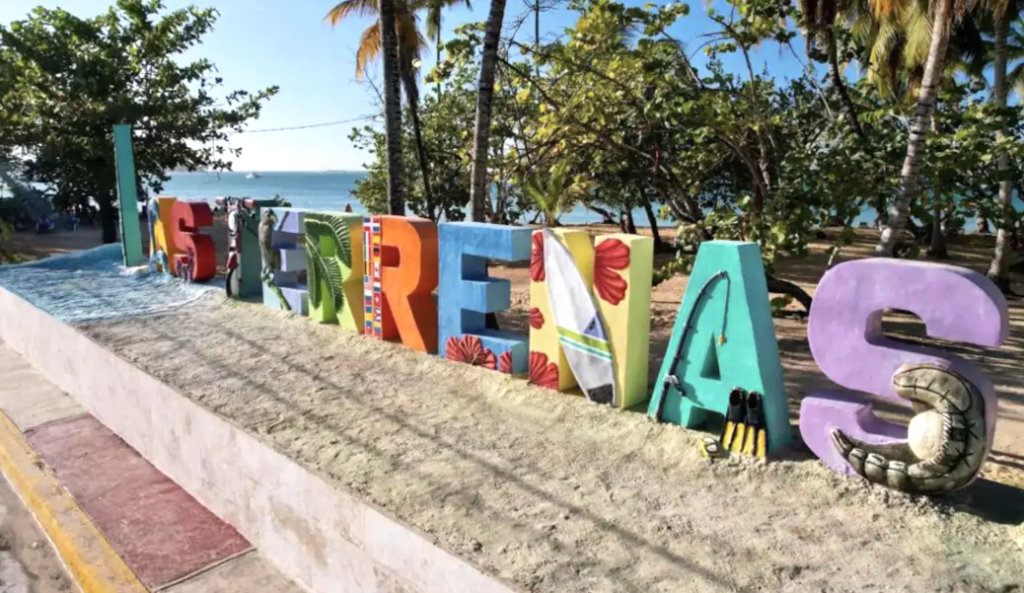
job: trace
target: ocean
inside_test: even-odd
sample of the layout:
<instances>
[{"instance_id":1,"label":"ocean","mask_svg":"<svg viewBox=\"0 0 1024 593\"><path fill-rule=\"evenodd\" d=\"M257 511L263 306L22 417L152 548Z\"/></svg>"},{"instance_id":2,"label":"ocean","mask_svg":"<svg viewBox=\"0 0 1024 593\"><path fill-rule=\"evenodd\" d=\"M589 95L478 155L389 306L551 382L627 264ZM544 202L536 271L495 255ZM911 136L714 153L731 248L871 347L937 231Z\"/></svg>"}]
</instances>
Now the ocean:
<instances>
[{"instance_id":1,"label":"ocean","mask_svg":"<svg viewBox=\"0 0 1024 593\"><path fill-rule=\"evenodd\" d=\"M362 172L329 172L261 172L259 178L247 178L248 172L194 172L172 173L170 181L165 184L162 195L188 200L206 200L212 204L215 198L223 196L257 198L272 198L276 195L290 202L294 207L338 211L350 204L354 212L361 213L366 211L350 192L355 186L355 182L366 175ZM597 223L602 220L599 215L582 207L577 207L559 218L563 224L582 224ZM643 209L633 211L634 220L637 226L648 227L649 223ZM659 226L672 226L670 221L658 220Z\"/></svg>"},{"instance_id":2,"label":"ocean","mask_svg":"<svg viewBox=\"0 0 1024 593\"><path fill-rule=\"evenodd\" d=\"M361 213L366 211L350 192L355 186L355 182L365 176L364 172L327 171L323 172L261 172L259 178L247 178L248 172L193 172L171 173L171 179L165 184L162 195L175 197L186 200L205 200L213 204L214 198L223 196L260 198L272 198L276 195L292 203L295 207L324 210L342 210L350 204L354 212ZM563 224L589 224L601 222L601 217L594 212L579 206L559 218ZM874 209L867 207L854 222L854 227L863 224L872 225L876 217ZM650 226L643 209L636 209L633 213L635 223L640 227ZM1024 202L1016 190L1013 203L1018 211L1024 210ZM974 232L976 224L974 219L968 219L965 226L966 232ZM674 223L670 221L658 219L659 226L671 227ZM0 189L0 198L10 193Z\"/></svg>"}]
</instances>

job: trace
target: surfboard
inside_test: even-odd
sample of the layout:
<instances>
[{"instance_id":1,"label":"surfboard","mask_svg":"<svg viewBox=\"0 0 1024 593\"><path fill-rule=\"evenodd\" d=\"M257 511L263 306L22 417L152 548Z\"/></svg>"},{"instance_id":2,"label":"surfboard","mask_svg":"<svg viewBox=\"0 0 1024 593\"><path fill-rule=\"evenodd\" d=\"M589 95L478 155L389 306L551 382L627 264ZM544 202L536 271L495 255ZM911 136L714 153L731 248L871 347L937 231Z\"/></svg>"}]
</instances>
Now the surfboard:
<instances>
[{"instance_id":1,"label":"surfboard","mask_svg":"<svg viewBox=\"0 0 1024 593\"><path fill-rule=\"evenodd\" d=\"M617 404L613 359L606 333L589 288L580 274L568 249L560 243L554 233L548 229L543 229L544 264L547 278L546 282L554 322L569 365L577 381L589 400L604 404Z\"/></svg>"}]
</instances>

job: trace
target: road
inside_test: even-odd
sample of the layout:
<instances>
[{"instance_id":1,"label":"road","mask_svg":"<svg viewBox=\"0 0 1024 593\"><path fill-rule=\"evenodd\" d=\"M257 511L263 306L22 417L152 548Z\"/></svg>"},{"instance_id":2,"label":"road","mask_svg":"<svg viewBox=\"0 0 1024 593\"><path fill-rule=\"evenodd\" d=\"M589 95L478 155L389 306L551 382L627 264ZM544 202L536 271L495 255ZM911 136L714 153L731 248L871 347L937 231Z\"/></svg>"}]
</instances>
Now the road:
<instances>
[{"instance_id":1,"label":"road","mask_svg":"<svg viewBox=\"0 0 1024 593\"><path fill-rule=\"evenodd\" d=\"M24 506L5 480L0 477L0 593L69 593L73 588L57 556Z\"/></svg>"}]
</instances>

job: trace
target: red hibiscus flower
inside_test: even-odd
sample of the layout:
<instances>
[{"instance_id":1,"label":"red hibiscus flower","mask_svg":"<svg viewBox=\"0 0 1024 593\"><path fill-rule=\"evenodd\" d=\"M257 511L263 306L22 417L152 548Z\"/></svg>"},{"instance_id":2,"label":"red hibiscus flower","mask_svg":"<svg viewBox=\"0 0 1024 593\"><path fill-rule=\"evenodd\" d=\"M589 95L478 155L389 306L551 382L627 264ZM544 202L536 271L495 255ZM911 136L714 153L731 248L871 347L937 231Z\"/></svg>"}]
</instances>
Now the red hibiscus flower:
<instances>
[{"instance_id":1,"label":"red hibiscus flower","mask_svg":"<svg viewBox=\"0 0 1024 593\"><path fill-rule=\"evenodd\" d=\"M541 282L545 280L543 241L543 232L534 232L532 236L532 245L530 267L530 276L533 281L537 282Z\"/></svg>"},{"instance_id":2,"label":"red hibiscus flower","mask_svg":"<svg viewBox=\"0 0 1024 593\"><path fill-rule=\"evenodd\" d=\"M540 329L543 327L545 320L543 315L538 307L532 307L529 312L529 323L532 328L536 329Z\"/></svg>"},{"instance_id":3,"label":"red hibiscus flower","mask_svg":"<svg viewBox=\"0 0 1024 593\"><path fill-rule=\"evenodd\" d=\"M559 386L559 373L557 363L549 363L546 355L532 350L529 355L529 379L531 383L557 391Z\"/></svg>"},{"instance_id":4,"label":"red hibiscus flower","mask_svg":"<svg viewBox=\"0 0 1024 593\"><path fill-rule=\"evenodd\" d=\"M618 239L609 239L598 244L595 254L594 273L594 286L600 298L616 306L624 299L629 284L614 270L624 270L630 265L630 250L628 246Z\"/></svg>"},{"instance_id":5,"label":"red hibiscus flower","mask_svg":"<svg viewBox=\"0 0 1024 593\"><path fill-rule=\"evenodd\" d=\"M445 354L449 360L492 369L496 369L496 358L492 351L483 347L478 336L465 335L461 337L451 337L446 344Z\"/></svg>"},{"instance_id":6,"label":"red hibiscus flower","mask_svg":"<svg viewBox=\"0 0 1024 593\"><path fill-rule=\"evenodd\" d=\"M511 352L506 350L499 358L498 370L503 373L512 374L512 366L513 362Z\"/></svg>"}]
</instances>

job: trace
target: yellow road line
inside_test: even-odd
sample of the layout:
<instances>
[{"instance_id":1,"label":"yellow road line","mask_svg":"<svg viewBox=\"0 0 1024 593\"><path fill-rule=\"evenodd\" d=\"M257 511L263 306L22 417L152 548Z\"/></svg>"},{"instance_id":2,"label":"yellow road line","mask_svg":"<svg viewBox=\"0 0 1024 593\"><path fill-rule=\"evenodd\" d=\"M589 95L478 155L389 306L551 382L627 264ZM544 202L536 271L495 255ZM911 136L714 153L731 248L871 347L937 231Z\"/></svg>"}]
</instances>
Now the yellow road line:
<instances>
[{"instance_id":1,"label":"yellow road line","mask_svg":"<svg viewBox=\"0 0 1024 593\"><path fill-rule=\"evenodd\" d=\"M147 590L94 524L77 504L7 415L0 410L0 468L7 480L42 528L82 593L147 593Z\"/></svg>"}]
</instances>

